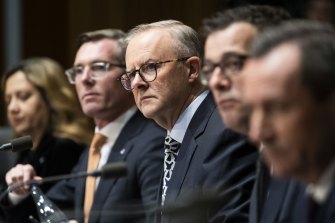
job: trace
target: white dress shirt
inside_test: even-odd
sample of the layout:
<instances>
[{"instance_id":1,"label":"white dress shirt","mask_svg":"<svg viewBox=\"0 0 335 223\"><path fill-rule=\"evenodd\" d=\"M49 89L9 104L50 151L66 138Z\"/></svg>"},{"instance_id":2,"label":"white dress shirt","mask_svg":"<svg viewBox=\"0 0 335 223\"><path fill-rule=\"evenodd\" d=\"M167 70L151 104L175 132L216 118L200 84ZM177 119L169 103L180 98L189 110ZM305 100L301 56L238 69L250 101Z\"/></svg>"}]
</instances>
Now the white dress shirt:
<instances>
[{"instance_id":1,"label":"white dress shirt","mask_svg":"<svg viewBox=\"0 0 335 223\"><path fill-rule=\"evenodd\" d=\"M335 174L335 159L329 166L324 173L320 179L316 184L310 184L307 186L306 193L313 197L314 200L319 204L321 204L325 202L328 197L329 194L333 185Z\"/></svg>"}]
</instances>

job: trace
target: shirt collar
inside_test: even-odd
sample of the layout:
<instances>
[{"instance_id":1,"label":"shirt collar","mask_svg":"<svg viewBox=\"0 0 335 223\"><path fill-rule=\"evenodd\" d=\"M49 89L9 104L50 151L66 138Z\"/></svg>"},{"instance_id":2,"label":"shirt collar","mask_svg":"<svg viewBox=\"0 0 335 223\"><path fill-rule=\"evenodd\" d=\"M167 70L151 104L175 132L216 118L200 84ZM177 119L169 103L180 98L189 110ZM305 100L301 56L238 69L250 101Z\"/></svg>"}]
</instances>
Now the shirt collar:
<instances>
[{"instance_id":1,"label":"shirt collar","mask_svg":"<svg viewBox=\"0 0 335 223\"><path fill-rule=\"evenodd\" d=\"M168 131L167 134L169 135L178 142L182 143L184 137L189 124L192 118L200 105L208 94L209 92L210 91L206 90L200 94L182 113L177 120L171 131Z\"/></svg>"},{"instance_id":2,"label":"shirt collar","mask_svg":"<svg viewBox=\"0 0 335 223\"><path fill-rule=\"evenodd\" d=\"M316 202L321 204L325 202L331 190L332 185L333 185L335 174L335 159L326 170L320 179L316 184L310 184L307 186L306 193L313 197L313 198Z\"/></svg>"},{"instance_id":3,"label":"shirt collar","mask_svg":"<svg viewBox=\"0 0 335 223\"><path fill-rule=\"evenodd\" d=\"M133 116L137 109L134 107L132 107L132 108L128 110L116 119L105 126L101 129L100 129L97 127L95 127L95 133L99 133L107 137L107 143L112 141L114 142L129 119Z\"/></svg>"}]
</instances>

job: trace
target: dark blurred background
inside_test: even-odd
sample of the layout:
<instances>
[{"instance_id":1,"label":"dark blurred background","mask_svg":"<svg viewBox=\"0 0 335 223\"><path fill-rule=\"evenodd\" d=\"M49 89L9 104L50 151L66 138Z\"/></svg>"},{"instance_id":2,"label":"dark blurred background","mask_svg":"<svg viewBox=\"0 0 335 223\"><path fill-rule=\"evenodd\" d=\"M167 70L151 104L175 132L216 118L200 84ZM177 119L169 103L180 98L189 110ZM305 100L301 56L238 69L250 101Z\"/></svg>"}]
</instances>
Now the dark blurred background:
<instances>
[{"instance_id":1,"label":"dark blurred background","mask_svg":"<svg viewBox=\"0 0 335 223\"><path fill-rule=\"evenodd\" d=\"M97 29L108 28L118 28L126 31L138 24L166 19L177 19L194 28L198 29L203 18L213 15L216 11L245 4L266 4L280 6L285 8L290 11L293 16L298 18L308 16L313 17L317 10L316 16L325 15L327 14L318 11L333 9L332 7L322 6L322 2L330 2L334 3L334 0L318 0L314 1L310 0L217 0L118 0L1 0L0 9L1 13L0 22L1 35L0 36L1 47L0 62L0 73L2 74L10 65L14 64L20 60L28 57L45 56L50 57L58 61L66 68L71 66L74 54L73 44L76 37L80 33ZM6 117L3 102L3 96L1 90L0 103L0 127L6 126ZM334 11L329 11L330 15L334 16Z\"/></svg>"}]
</instances>

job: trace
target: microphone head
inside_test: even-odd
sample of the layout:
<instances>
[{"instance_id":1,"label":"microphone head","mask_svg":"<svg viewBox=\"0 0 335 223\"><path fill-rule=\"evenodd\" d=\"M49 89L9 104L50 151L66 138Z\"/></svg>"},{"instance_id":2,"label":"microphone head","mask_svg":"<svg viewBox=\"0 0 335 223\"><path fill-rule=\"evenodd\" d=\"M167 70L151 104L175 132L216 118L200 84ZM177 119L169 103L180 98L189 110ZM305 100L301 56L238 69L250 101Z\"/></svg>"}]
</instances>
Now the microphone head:
<instances>
[{"instance_id":1,"label":"microphone head","mask_svg":"<svg viewBox=\"0 0 335 223\"><path fill-rule=\"evenodd\" d=\"M33 144L32 139L30 135L29 135L21 137L17 138L16 138L10 141L10 142L12 145L12 151L15 152L22 151L27 149L31 149L33 146Z\"/></svg>"},{"instance_id":2,"label":"microphone head","mask_svg":"<svg viewBox=\"0 0 335 223\"><path fill-rule=\"evenodd\" d=\"M106 178L113 178L125 176L127 175L127 166L125 162L115 162L117 163L106 164L106 165L102 167L101 172L101 177Z\"/></svg>"}]
</instances>

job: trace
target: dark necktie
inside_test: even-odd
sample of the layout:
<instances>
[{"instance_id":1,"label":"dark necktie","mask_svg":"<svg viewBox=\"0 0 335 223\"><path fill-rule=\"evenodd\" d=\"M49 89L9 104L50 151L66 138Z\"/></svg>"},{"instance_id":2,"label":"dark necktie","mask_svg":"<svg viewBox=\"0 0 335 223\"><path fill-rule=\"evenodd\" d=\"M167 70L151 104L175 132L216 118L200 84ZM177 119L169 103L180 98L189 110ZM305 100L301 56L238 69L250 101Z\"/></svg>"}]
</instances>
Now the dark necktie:
<instances>
[{"instance_id":1,"label":"dark necktie","mask_svg":"<svg viewBox=\"0 0 335 223\"><path fill-rule=\"evenodd\" d=\"M306 214L307 222L310 223L316 223L316 218L318 211L319 204L316 202L312 196L307 196L306 201Z\"/></svg>"},{"instance_id":2,"label":"dark necktie","mask_svg":"<svg viewBox=\"0 0 335 223\"><path fill-rule=\"evenodd\" d=\"M174 168L176 163L176 160L178 153L180 143L175 140L168 135L167 135L165 139L164 147L165 151L164 164L164 174L162 190L162 194L161 205L163 206L164 204L167 191L168 187L168 182L170 181L172 174Z\"/></svg>"}]
</instances>

